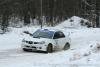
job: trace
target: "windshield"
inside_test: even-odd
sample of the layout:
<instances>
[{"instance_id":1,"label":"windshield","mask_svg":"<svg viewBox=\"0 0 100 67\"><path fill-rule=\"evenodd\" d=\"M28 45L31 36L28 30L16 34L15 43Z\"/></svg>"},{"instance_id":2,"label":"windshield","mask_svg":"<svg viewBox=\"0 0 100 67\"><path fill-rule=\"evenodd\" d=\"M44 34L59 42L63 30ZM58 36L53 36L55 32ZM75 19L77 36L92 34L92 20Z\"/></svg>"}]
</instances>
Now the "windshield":
<instances>
[{"instance_id":1,"label":"windshield","mask_svg":"<svg viewBox=\"0 0 100 67\"><path fill-rule=\"evenodd\" d=\"M45 30L38 30L34 33L33 34L33 38L47 38L51 39L53 37L54 33L53 31Z\"/></svg>"}]
</instances>

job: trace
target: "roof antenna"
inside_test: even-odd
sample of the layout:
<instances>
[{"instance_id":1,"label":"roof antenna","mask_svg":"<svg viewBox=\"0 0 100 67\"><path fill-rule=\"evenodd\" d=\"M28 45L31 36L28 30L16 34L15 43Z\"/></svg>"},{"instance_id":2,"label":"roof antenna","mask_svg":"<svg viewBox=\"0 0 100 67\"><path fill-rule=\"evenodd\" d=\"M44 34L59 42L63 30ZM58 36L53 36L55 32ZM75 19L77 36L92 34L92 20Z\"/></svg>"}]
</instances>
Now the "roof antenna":
<instances>
[{"instance_id":1,"label":"roof antenna","mask_svg":"<svg viewBox=\"0 0 100 67\"><path fill-rule=\"evenodd\" d=\"M41 28L42 30L42 0L40 1L41 7L41 17L40 18Z\"/></svg>"}]
</instances>

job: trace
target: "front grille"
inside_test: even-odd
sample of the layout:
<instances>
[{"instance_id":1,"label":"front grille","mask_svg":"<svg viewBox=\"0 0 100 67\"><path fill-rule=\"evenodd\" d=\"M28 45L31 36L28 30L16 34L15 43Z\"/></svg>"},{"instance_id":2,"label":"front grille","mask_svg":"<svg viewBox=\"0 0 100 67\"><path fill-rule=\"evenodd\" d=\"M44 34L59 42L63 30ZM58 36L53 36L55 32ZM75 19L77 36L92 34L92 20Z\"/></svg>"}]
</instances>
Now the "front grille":
<instances>
[{"instance_id":1,"label":"front grille","mask_svg":"<svg viewBox=\"0 0 100 67\"><path fill-rule=\"evenodd\" d=\"M31 41L29 41L29 44L33 44L33 42Z\"/></svg>"},{"instance_id":2,"label":"front grille","mask_svg":"<svg viewBox=\"0 0 100 67\"><path fill-rule=\"evenodd\" d=\"M39 42L27 41L25 41L26 43L31 44L39 44Z\"/></svg>"},{"instance_id":3,"label":"front grille","mask_svg":"<svg viewBox=\"0 0 100 67\"><path fill-rule=\"evenodd\" d=\"M31 46L27 46L25 47L29 47Z\"/></svg>"},{"instance_id":4,"label":"front grille","mask_svg":"<svg viewBox=\"0 0 100 67\"><path fill-rule=\"evenodd\" d=\"M38 44L38 42L34 42L34 44Z\"/></svg>"},{"instance_id":5,"label":"front grille","mask_svg":"<svg viewBox=\"0 0 100 67\"><path fill-rule=\"evenodd\" d=\"M26 41L26 43L30 44L34 44L33 43L32 41Z\"/></svg>"}]
</instances>

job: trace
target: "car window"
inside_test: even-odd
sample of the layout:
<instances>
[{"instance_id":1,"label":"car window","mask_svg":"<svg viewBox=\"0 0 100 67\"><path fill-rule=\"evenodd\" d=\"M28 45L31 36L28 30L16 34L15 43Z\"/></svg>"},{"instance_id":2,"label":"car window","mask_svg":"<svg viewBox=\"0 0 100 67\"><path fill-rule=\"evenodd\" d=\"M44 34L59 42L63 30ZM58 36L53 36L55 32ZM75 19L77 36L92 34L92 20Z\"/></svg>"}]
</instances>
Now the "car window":
<instances>
[{"instance_id":1,"label":"car window","mask_svg":"<svg viewBox=\"0 0 100 67\"><path fill-rule=\"evenodd\" d=\"M55 32L54 37L53 39L64 38L66 36L62 33L64 32L59 31L57 32Z\"/></svg>"},{"instance_id":2,"label":"car window","mask_svg":"<svg viewBox=\"0 0 100 67\"><path fill-rule=\"evenodd\" d=\"M52 39L52 38L54 34L54 32L53 31L45 30L38 30L34 33L33 34L33 38L47 38Z\"/></svg>"}]
</instances>

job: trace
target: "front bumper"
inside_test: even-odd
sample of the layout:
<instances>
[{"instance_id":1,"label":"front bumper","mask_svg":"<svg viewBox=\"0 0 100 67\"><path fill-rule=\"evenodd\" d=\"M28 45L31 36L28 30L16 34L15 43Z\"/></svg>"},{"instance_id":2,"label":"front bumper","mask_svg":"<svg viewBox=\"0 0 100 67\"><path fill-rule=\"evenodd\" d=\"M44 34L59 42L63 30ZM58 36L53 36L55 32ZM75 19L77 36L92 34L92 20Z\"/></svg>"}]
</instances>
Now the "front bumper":
<instances>
[{"instance_id":1,"label":"front bumper","mask_svg":"<svg viewBox=\"0 0 100 67\"><path fill-rule=\"evenodd\" d=\"M34 51L46 51L47 50L47 46L44 44L32 44L22 43L21 48L24 49L22 48L28 49Z\"/></svg>"}]
</instances>

